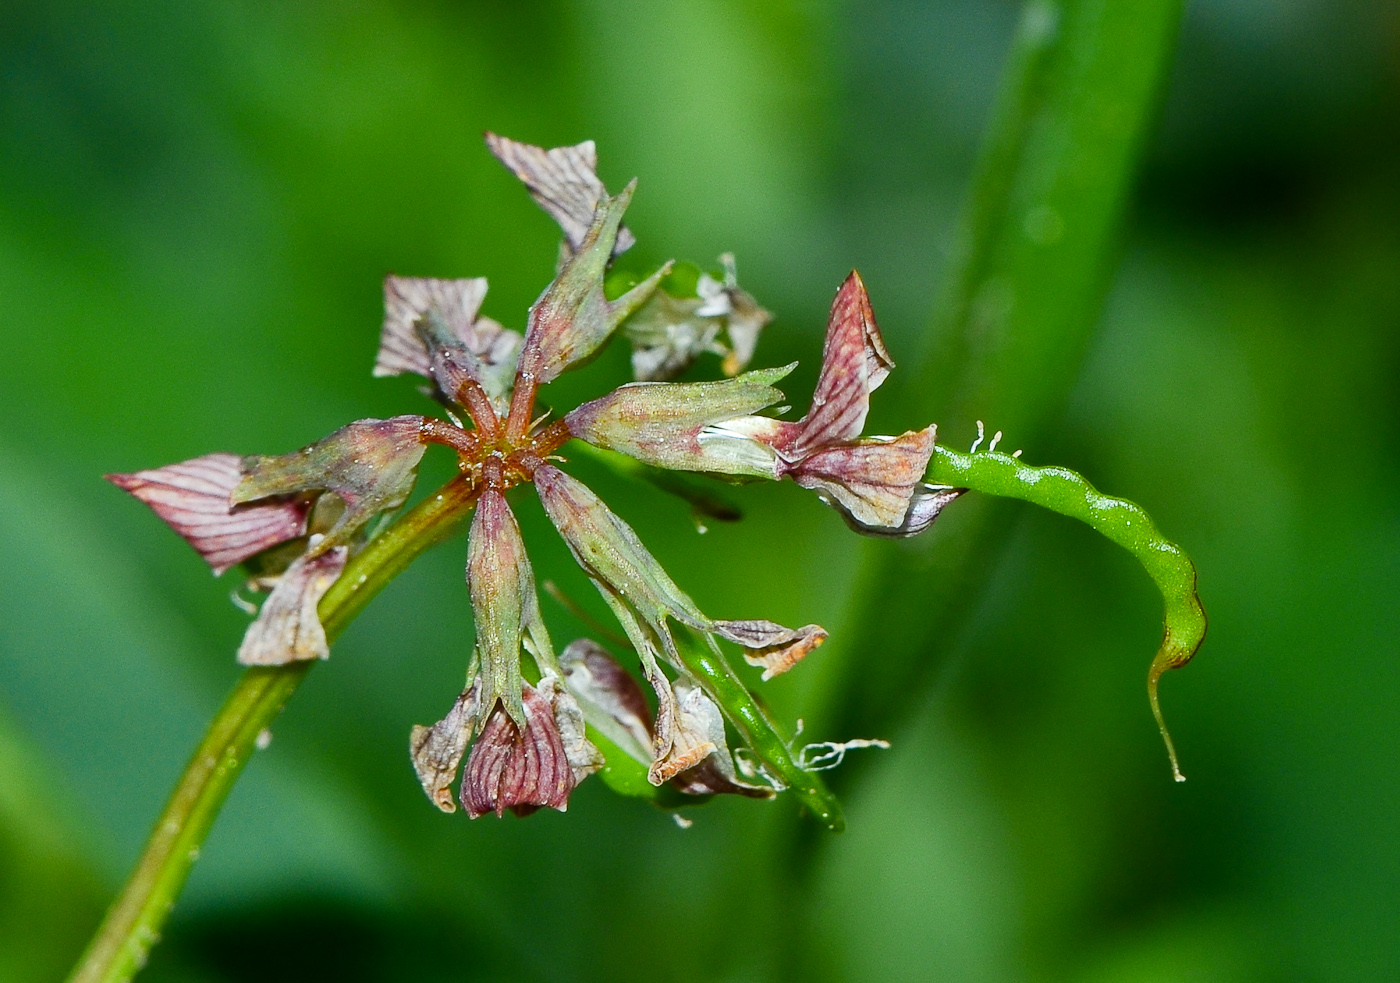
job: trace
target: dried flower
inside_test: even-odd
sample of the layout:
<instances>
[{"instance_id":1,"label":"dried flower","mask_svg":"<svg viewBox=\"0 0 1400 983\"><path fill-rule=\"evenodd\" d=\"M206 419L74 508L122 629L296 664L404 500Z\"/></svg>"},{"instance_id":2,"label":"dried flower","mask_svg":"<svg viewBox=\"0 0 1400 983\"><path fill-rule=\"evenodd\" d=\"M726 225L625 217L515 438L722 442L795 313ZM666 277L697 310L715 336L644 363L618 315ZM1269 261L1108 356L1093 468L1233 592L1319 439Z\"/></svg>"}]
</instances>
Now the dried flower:
<instances>
[{"instance_id":1,"label":"dried flower","mask_svg":"<svg viewBox=\"0 0 1400 983\"><path fill-rule=\"evenodd\" d=\"M583 484L560 469L563 445L576 437L658 467L752 479L790 479L820 494L862 532L908 536L925 528L958 491L921 483L935 440L933 427L892 438L861 438L870 397L892 368L859 277L852 273L833 304L817 389L809 413L796 423L762 415L785 401L777 386L793 366L742 373L770 316L737 284L732 256L722 257L723 279L700 275L692 297L664 291L669 262L610 300L603 283L613 259L635 241L622 222L636 183L611 196L598 178L593 143L546 150L488 134L486 142L565 232L557 275L530 310L522 334L481 315L486 280L388 277L376 375L419 374L431 383L429 394L470 421L411 415L352 423L298 452L276 456L215 455L109 479L148 504L219 572L241 562L259 565L253 584L271 591L238 651L245 665L277 665L329 655L317 606L370 538L370 520L407 502L427 445L448 446L476 503L467 550L466 579L476 631L464 689L440 722L411 731L410 758L428 799L446 813L461 804L470 816L566 808L573 788L605 763L590 736L645 765L648 781L692 795L727 793L770 798L784 783L756 784L739 777L725 718L742 737L763 714L725 664L721 643L736 644L765 680L791 669L828 637L817 624L791 629L766 619L712 620L673 581L628 525ZM619 621L655 700L654 710L633 676L595 643L578 640L557 657L542 617L534 573L506 492L533 484L546 514ZM539 388L592 357L624 325L632 338L638 376L668 378L704 351L722 355L727 379L683 384L649 381L625 385L551 423L535 411ZM746 753L746 776L806 776L777 736Z\"/></svg>"}]
</instances>

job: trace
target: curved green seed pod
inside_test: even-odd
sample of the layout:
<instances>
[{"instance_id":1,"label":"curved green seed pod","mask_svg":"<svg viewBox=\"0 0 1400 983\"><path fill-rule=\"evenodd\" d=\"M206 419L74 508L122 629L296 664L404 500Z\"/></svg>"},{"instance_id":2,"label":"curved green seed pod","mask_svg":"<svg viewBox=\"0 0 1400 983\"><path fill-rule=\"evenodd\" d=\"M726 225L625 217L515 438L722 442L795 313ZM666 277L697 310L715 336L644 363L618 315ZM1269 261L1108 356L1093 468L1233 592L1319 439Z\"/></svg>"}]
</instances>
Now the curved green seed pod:
<instances>
[{"instance_id":1,"label":"curved green seed pod","mask_svg":"<svg viewBox=\"0 0 1400 983\"><path fill-rule=\"evenodd\" d=\"M1023 500L1081 521L1131 553L1139 561L1158 588L1164 600L1164 639L1148 671L1148 691L1152 712L1162 734L1176 781L1184 781L1173 743L1160 710L1157 687L1162 673L1189 663L1203 641L1208 621L1197 593L1197 569L1182 548L1164 538L1146 512L1133 502L1100 494L1083 476L1062 467L1032 467L1013 457L997 452L963 454L939 445L927 471L928 481Z\"/></svg>"}]
</instances>

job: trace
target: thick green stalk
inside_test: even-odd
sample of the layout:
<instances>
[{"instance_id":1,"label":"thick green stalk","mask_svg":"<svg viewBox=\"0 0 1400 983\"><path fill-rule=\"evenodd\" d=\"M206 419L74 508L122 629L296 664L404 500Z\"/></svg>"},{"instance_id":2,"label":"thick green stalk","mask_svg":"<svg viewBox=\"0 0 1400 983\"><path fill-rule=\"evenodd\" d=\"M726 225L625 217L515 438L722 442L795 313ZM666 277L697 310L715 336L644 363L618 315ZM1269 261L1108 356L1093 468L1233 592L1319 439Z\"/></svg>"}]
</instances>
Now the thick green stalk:
<instances>
[{"instance_id":1,"label":"thick green stalk","mask_svg":"<svg viewBox=\"0 0 1400 983\"><path fill-rule=\"evenodd\" d=\"M1183 781L1172 739L1163 719L1158 700L1158 681L1165 671L1185 665L1195 655L1206 633L1206 617L1198 596L1196 569L1187 554L1178 546L1164 538L1146 512L1133 502L1103 495L1081 476L1061 467L1034 467L1006 454L990 452L964 454L939 446L929 467L928 480L997 496L1023 500L1083 522L1129 552L1140 562L1162 595L1164 603L1164 639L1148 671L1148 688L1151 708L1165 742L1175 779Z\"/></svg>"},{"instance_id":2,"label":"thick green stalk","mask_svg":"<svg viewBox=\"0 0 1400 983\"><path fill-rule=\"evenodd\" d=\"M68 983L125 983L141 969L169 914L219 810L265 731L314 664L303 662L272 668L251 668L245 671L212 721L153 830L146 847L130 877L71 976ZM475 498L475 488L459 477L426 499L374 539L348 563L342 575L323 598L318 609L329 640L333 640L383 587L425 550L439 541L467 514Z\"/></svg>"}]
</instances>

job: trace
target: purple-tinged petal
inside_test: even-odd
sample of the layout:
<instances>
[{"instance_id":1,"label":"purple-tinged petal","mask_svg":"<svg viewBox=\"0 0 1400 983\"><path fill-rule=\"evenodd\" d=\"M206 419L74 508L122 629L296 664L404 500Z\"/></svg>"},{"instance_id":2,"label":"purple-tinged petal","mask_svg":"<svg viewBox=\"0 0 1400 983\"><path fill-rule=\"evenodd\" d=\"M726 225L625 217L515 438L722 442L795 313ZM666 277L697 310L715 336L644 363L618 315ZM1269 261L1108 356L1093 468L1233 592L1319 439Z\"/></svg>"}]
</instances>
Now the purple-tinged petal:
<instances>
[{"instance_id":1,"label":"purple-tinged petal","mask_svg":"<svg viewBox=\"0 0 1400 983\"><path fill-rule=\"evenodd\" d=\"M547 149L519 142L487 132L484 139L492 153L525 185L534 199L562 228L570 252L577 251L583 243L599 205L606 197L605 187L596 174L597 160L595 144L590 140L577 145ZM613 256L622 253L634 245L635 239L629 230L621 227L611 248Z\"/></svg>"},{"instance_id":2,"label":"purple-tinged petal","mask_svg":"<svg viewBox=\"0 0 1400 983\"><path fill-rule=\"evenodd\" d=\"M826 502L839 510L855 530L865 532L884 530L892 532L903 527L917 489L921 486L934 446L936 427L931 426L921 431L909 432L892 439L873 439L847 444L840 444L815 451L790 469L789 474L801 487L816 490Z\"/></svg>"},{"instance_id":3,"label":"purple-tinged petal","mask_svg":"<svg viewBox=\"0 0 1400 983\"><path fill-rule=\"evenodd\" d=\"M435 309L429 310L416 325L417 334L428 353L429 373L441 397L469 407L463 396L463 389L473 382L486 393L496 414L503 417L507 412L519 350L524 339L517 333L498 328L490 345L479 353L458 340Z\"/></svg>"},{"instance_id":4,"label":"purple-tinged petal","mask_svg":"<svg viewBox=\"0 0 1400 983\"><path fill-rule=\"evenodd\" d=\"M670 262L616 300L608 301L604 293L604 276L622 216L630 202L636 182L631 183L617 196L603 199L591 226L573 256L565 263L555 279L530 309L528 327L518 362L518 372L541 386L553 380L562 372L594 356L622 321L650 297L663 277L670 271Z\"/></svg>"},{"instance_id":5,"label":"purple-tinged petal","mask_svg":"<svg viewBox=\"0 0 1400 983\"><path fill-rule=\"evenodd\" d=\"M455 783L461 762L471 737L479 711L480 680L475 680L456 700L446 716L431 727L415 726L411 733L410 748L413 765L426 794L441 811L452 814L456 809L451 787Z\"/></svg>"},{"instance_id":6,"label":"purple-tinged petal","mask_svg":"<svg viewBox=\"0 0 1400 983\"><path fill-rule=\"evenodd\" d=\"M575 786L583 781L586 777L602 768L605 763L602 753L587 739L585 715L579 703L558 677L550 672L541 676L537 691L550 707L565 755L572 771Z\"/></svg>"},{"instance_id":7,"label":"purple-tinged petal","mask_svg":"<svg viewBox=\"0 0 1400 983\"><path fill-rule=\"evenodd\" d=\"M772 385L788 374L794 366L750 372L736 378L712 382L686 383L631 383L579 407L564 417L572 435L592 444L620 452L651 465L673 470L701 471L775 478L775 456L760 449L757 454L733 454L731 445L722 441L701 441L701 434L709 428L750 414L783 401L784 395Z\"/></svg>"},{"instance_id":8,"label":"purple-tinged petal","mask_svg":"<svg viewBox=\"0 0 1400 983\"><path fill-rule=\"evenodd\" d=\"M302 498L280 497L253 504L234 506L230 496L241 479L239 455L216 453L160 468L125 474L108 474L106 479L148 505L167 524L194 547L217 574L269 548L304 534L309 504Z\"/></svg>"},{"instance_id":9,"label":"purple-tinged petal","mask_svg":"<svg viewBox=\"0 0 1400 983\"><path fill-rule=\"evenodd\" d=\"M652 756L652 714L639 684L605 649L589 639L578 639L568 645L559 655L567 688L577 698L587 722L639 762L648 763Z\"/></svg>"},{"instance_id":10,"label":"purple-tinged petal","mask_svg":"<svg viewBox=\"0 0 1400 983\"><path fill-rule=\"evenodd\" d=\"M826 641L828 634L820 625L810 624L796 630L765 620L745 620L741 621L716 621L714 627L715 633L744 647L746 663L765 669L761 678L766 681L789 670L807 655Z\"/></svg>"},{"instance_id":11,"label":"purple-tinged petal","mask_svg":"<svg viewBox=\"0 0 1400 983\"><path fill-rule=\"evenodd\" d=\"M839 290L832 305L824 347L822 367L809 413L797 424L797 434L791 445L782 449L789 460L796 460L819 448L838 442L853 440L861 434L869 408L869 396L887 377L894 364L882 341L863 282L857 272L852 272Z\"/></svg>"},{"instance_id":12,"label":"purple-tinged petal","mask_svg":"<svg viewBox=\"0 0 1400 983\"><path fill-rule=\"evenodd\" d=\"M926 483L922 483L914 489L904 521L897 527L875 526L865 526L855 523L851 516L843 512L843 516L855 531L865 535L886 538L907 538L920 534L932 525L945 507L965 493L968 489Z\"/></svg>"},{"instance_id":13,"label":"purple-tinged petal","mask_svg":"<svg viewBox=\"0 0 1400 983\"><path fill-rule=\"evenodd\" d=\"M374 374L381 377L412 372L433 380L444 397L455 399L463 377L473 378L497 403L506 403L522 336L477 313L488 286L485 278L457 279L414 278L390 276L384 280L385 317Z\"/></svg>"},{"instance_id":14,"label":"purple-tinged petal","mask_svg":"<svg viewBox=\"0 0 1400 983\"><path fill-rule=\"evenodd\" d=\"M492 711L471 749L461 788L461 802L472 819L493 811L499 818L508 808L522 816L543 805L564 811L575 783L574 775L548 702L529 685L523 687L522 700L525 722L520 727L498 704Z\"/></svg>"},{"instance_id":15,"label":"purple-tinged petal","mask_svg":"<svg viewBox=\"0 0 1400 983\"><path fill-rule=\"evenodd\" d=\"M244 477L233 491L232 500L238 504L299 492L324 491L334 492L345 503L345 510L314 551L321 552L338 545L346 545L374 515L403 506L412 489L425 446L419 439L424 417L407 415L384 420L363 420L348 424L317 443L287 455L244 457L242 464Z\"/></svg>"},{"instance_id":16,"label":"purple-tinged petal","mask_svg":"<svg viewBox=\"0 0 1400 983\"><path fill-rule=\"evenodd\" d=\"M347 547L336 547L315 555L309 553L295 560L282 575L246 632L238 652L238 663L250 666L280 666L291 662L328 658L330 649L316 608L326 592L342 573L348 556Z\"/></svg>"}]
</instances>

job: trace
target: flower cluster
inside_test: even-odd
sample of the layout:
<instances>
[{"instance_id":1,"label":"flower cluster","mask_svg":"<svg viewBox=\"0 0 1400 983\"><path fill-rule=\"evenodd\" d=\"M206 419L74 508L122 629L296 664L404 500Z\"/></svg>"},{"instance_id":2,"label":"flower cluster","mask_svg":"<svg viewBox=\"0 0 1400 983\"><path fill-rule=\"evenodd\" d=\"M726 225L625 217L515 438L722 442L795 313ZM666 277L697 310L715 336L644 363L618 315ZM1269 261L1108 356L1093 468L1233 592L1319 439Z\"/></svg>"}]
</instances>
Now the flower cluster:
<instances>
[{"instance_id":1,"label":"flower cluster","mask_svg":"<svg viewBox=\"0 0 1400 983\"><path fill-rule=\"evenodd\" d=\"M371 535L371 520L406 503L428 444L450 447L475 500L465 573L477 632L465 688L442 721L411 733L412 761L429 799L449 813L460 803L470 816L565 808L574 786L606 763L597 743L644 764L648 782L694 796L728 792L766 798L782 787L755 753L738 769L726 735L726 714L736 723L734 706L687 667L695 647L722 663L720 640L737 644L766 680L791 668L827 637L817 624L791 629L767 620L712 620L674 583L628 525L582 483L559 468L561 447L575 438L657 467L749 479L791 479L837 509L852 527L868 535L909 536L924 530L960 490L924 484L935 427L891 437L862 437L870 396L892 369L860 277L853 272L835 295L812 408L795 423L762 414L785 401L776 385L793 367L742 372L771 316L737 285L732 259L725 256L723 277L698 276L693 297L671 292L670 263L610 300L604 276L635 238L621 223L636 183L611 196L597 177L593 143L547 150L487 134L488 145L564 230L557 276L530 309L523 336L480 314L487 281L387 277L384 319L375 375L421 374L450 419L416 415L354 422L300 451L280 456L209 455L162 468L108 477L144 502L201 553L216 573L246 563L254 587L269 591L237 654L245 665L280 665L329 655L317 605ZM533 485L546 514L623 628L654 698L600 645L583 638L556 652L541 613L534 573L506 493L517 485ZM535 415L539 388L592 357L619 330L632 340L638 379L551 422ZM690 383L665 382L707 351L721 355L725 379Z\"/></svg>"}]
</instances>

